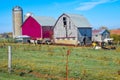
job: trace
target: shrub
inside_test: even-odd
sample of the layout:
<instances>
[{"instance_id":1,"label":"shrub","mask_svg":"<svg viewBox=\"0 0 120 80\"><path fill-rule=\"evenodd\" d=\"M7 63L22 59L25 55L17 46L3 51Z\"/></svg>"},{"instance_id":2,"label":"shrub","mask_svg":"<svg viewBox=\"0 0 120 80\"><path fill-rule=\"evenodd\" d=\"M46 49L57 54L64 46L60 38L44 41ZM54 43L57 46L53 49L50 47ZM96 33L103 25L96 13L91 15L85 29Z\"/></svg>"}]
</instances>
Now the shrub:
<instances>
[{"instance_id":1,"label":"shrub","mask_svg":"<svg viewBox=\"0 0 120 80\"><path fill-rule=\"evenodd\" d=\"M120 42L120 35L117 35L113 34L109 36L114 39L114 40L116 44L119 40Z\"/></svg>"}]
</instances>

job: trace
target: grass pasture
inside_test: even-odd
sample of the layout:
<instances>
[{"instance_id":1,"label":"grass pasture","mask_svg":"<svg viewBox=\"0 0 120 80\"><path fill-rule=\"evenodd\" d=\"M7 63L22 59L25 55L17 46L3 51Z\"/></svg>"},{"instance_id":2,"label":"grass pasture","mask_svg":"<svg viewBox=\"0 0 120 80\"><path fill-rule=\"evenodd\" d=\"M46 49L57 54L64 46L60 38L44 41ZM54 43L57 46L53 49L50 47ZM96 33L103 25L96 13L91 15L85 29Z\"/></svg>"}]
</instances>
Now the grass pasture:
<instances>
[{"instance_id":1,"label":"grass pasture","mask_svg":"<svg viewBox=\"0 0 120 80\"><path fill-rule=\"evenodd\" d=\"M21 44L11 44L7 43L7 44L0 43L0 80L65 80L66 76L66 52L69 48L70 49L69 62L68 67L69 72L68 74L69 80L120 80L120 48L117 48L117 50L95 50L90 47L82 47L64 46L45 45ZM8 73L7 64L8 61L7 56L8 58L7 51L7 46L10 45L12 46L12 73L10 74Z\"/></svg>"}]
</instances>

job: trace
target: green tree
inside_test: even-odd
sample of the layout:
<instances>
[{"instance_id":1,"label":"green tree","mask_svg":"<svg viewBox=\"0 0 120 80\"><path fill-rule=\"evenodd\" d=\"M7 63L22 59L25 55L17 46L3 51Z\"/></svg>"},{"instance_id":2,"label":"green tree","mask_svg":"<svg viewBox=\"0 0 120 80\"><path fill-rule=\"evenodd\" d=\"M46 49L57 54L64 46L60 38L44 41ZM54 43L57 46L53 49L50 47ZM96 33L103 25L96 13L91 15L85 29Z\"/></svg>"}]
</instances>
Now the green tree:
<instances>
[{"instance_id":1,"label":"green tree","mask_svg":"<svg viewBox=\"0 0 120 80\"><path fill-rule=\"evenodd\" d=\"M116 42L120 41L120 35L112 34L109 36L114 39L115 43Z\"/></svg>"}]
</instances>

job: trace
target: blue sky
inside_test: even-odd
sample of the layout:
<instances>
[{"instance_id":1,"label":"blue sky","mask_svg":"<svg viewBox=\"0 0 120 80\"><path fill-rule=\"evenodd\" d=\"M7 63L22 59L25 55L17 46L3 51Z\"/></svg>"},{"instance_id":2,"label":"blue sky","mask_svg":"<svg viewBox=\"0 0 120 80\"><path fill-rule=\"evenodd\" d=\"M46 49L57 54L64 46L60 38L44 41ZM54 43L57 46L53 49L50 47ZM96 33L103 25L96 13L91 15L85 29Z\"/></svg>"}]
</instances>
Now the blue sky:
<instances>
[{"instance_id":1,"label":"blue sky","mask_svg":"<svg viewBox=\"0 0 120 80\"><path fill-rule=\"evenodd\" d=\"M24 16L27 12L31 12L35 15L42 16L51 16L57 19L62 13L73 13L83 15L86 17L91 24L93 28L97 28L96 29L102 26L105 26L109 28L109 29L113 29L120 28L120 0L0 0L0 33L7 32L12 32L12 8L18 5L18 6L22 7Z\"/></svg>"}]
</instances>

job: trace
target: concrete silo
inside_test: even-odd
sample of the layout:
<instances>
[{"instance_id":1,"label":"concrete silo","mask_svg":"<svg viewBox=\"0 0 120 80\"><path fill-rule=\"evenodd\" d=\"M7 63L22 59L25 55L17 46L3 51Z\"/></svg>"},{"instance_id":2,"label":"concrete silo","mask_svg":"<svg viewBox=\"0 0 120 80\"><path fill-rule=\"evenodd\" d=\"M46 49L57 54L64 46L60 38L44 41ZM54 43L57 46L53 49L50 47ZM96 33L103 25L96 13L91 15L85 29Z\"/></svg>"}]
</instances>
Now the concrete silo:
<instances>
[{"instance_id":1,"label":"concrete silo","mask_svg":"<svg viewBox=\"0 0 120 80\"><path fill-rule=\"evenodd\" d=\"M22 31L21 33L21 28L23 21L23 11L21 7L17 6L12 9L13 23L13 38L14 38L21 35Z\"/></svg>"}]
</instances>

